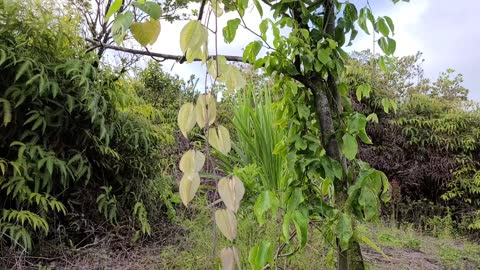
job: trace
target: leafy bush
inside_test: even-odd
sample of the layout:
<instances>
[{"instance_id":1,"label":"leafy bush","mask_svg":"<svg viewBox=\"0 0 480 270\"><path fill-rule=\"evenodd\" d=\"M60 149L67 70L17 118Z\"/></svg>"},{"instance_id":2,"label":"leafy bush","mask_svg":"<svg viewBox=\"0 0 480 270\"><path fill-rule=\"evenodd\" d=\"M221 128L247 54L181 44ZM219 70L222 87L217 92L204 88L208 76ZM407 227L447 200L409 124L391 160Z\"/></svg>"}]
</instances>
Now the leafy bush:
<instances>
[{"instance_id":1,"label":"leafy bush","mask_svg":"<svg viewBox=\"0 0 480 270\"><path fill-rule=\"evenodd\" d=\"M0 2L0 20L3 25L0 30L0 119L2 124L0 128L0 229L5 240L31 250L33 240L49 233L52 223L63 222L77 223L76 217L80 215L94 221L100 221L100 214L113 223L131 216L138 222L141 231L146 234L150 233L145 203L159 200L168 201L168 196L161 198L152 198L149 189L152 182L163 187L163 194L171 194L169 179L158 175L162 158L169 157L163 152L173 140L172 135L152 124L152 120L140 112L139 107L147 111L154 111L129 89L124 82L106 71L100 72L93 66L94 58L81 53L83 45L75 29L80 29L73 16L53 1L31 1L22 2L6 1ZM99 213L92 211L98 207ZM36 232L34 239L32 232Z\"/></svg>"},{"instance_id":2,"label":"leafy bush","mask_svg":"<svg viewBox=\"0 0 480 270\"><path fill-rule=\"evenodd\" d=\"M452 221L463 231L478 229L479 190L480 148L480 114L466 97L468 91L461 85L462 75L452 76L453 70L446 71L433 83L423 77L423 71L418 63L419 56L392 59L391 64L398 66L394 72L384 72L373 68L373 56L361 54L359 58L351 60L347 76L352 89L356 89L365 79L372 79L372 99L354 104L355 109L367 113L375 113L379 115L380 123L369 126L368 131L372 138L373 145L362 145L360 151L361 158L387 174L388 178L401 188L395 196L395 216L401 221L420 223L428 228L435 218L445 219L450 210ZM394 97L400 105L396 114L383 114L381 110L381 100L386 97Z\"/></svg>"}]
</instances>

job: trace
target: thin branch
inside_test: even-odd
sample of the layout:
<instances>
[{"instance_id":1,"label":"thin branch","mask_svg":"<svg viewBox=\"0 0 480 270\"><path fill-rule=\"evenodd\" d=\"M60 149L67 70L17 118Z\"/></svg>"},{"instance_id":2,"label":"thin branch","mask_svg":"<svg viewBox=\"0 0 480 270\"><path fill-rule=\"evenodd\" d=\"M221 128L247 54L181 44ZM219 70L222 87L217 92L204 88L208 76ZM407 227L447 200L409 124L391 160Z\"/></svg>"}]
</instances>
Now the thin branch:
<instances>
[{"instance_id":1,"label":"thin branch","mask_svg":"<svg viewBox=\"0 0 480 270\"><path fill-rule=\"evenodd\" d=\"M166 60L174 60L178 62L185 56L181 55L177 55L161 53L154 52L141 50L132 49L119 46L111 45L96 41L87 37L85 40L93 44L103 48L118 51L139 55L143 55L153 57L157 57L162 58ZM234 62L240 62L244 63L242 56L222 55L218 55L225 57L227 61ZM209 55L206 59L216 59L216 55ZM192 61L203 61L199 58L197 58Z\"/></svg>"}]
</instances>

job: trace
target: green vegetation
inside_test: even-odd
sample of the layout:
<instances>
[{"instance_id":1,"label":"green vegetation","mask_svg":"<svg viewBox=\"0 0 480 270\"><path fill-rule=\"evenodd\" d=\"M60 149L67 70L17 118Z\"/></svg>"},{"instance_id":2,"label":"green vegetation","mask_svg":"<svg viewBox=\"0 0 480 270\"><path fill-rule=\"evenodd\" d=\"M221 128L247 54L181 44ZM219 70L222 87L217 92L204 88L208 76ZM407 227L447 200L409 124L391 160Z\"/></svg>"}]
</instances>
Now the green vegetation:
<instances>
[{"instance_id":1,"label":"green vegetation","mask_svg":"<svg viewBox=\"0 0 480 270\"><path fill-rule=\"evenodd\" d=\"M479 229L480 225L480 106L468 98L468 90L462 84L462 75L449 68L434 81L424 77L419 55L394 58L393 21L387 16L374 17L370 7L330 0L315 2L282 0L269 7L274 15L261 21L257 39L247 44L242 57L209 54L210 31L232 44L239 26L249 29L243 18L249 1L201 1L196 20L187 16L188 1L122 1L118 0L72 1L2 0L0 8L0 268L45 267L87 268L232 269L361 269L421 268L474 269L480 267ZM161 21L172 21L188 19L180 34L181 55L152 54L148 48L161 36ZM201 87L193 74L187 82L163 71L163 60L175 60L180 64L201 61L209 81ZM378 43L385 55L357 52L347 55L342 48L353 41L359 30L379 34ZM224 29L212 30L213 24L223 12L237 11ZM144 50L127 48L129 36L138 42ZM262 16L265 6L254 0L251 8ZM149 55L152 59L143 62L138 55ZM262 46L270 50L260 55ZM249 67L230 63L242 62Z\"/></svg>"}]
</instances>

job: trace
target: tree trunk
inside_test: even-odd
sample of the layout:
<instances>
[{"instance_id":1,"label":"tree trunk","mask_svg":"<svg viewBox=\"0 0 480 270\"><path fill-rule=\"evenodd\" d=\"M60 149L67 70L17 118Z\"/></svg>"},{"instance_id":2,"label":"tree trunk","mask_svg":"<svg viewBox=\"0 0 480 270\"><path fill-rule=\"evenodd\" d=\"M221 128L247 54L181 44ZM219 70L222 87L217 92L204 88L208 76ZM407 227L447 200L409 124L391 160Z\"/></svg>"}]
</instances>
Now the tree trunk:
<instances>
[{"instance_id":1,"label":"tree trunk","mask_svg":"<svg viewBox=\"0 0 480 270\"><path fill-rule=\"evenodd\" d=\"M344 176L347 172L347 164L340 151L335 132L333 113L333 108L337 108L338 111L337 116L341 114L342 110L339 103L337 87L333 80L328 83L319 78L313 78L307 86L310 88L314 96L315 108L320 123L321 133L321 140L326 152L329 157L336 160L341 163L344 170ZM364 265L359 242L353 241L350 249L342 252L338 246L338 270L364 270ZM341 209L347 198L348 181L345 177L342 181L338 181L336 185L337 195L335 202ZM332 93L332 102L329 102L327 92ZM336 104L332 104L334 101Z\"/></svg>"}]
</instances>

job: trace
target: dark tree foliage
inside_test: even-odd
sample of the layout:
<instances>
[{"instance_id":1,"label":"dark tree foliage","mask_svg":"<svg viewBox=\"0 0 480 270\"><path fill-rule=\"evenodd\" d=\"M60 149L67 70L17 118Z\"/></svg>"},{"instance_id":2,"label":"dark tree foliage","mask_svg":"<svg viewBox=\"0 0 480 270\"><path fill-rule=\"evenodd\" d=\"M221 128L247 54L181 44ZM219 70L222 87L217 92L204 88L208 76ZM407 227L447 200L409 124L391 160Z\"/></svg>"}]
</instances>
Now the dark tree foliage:
<instances>
[{"instance_id":1,"label":"dark tree foliage","mask_svg":"<svg viewBox=\"0 0 480 270\"><path fill-rule=\"evenodd\" d=\"M462 75L455 75L451 69L441 74L434 83L423 77L423 71L419 63L419 55L393 59L391 63L397 67L391 73L384 73L376 69L372 55L367 52L356 54L349 64L348 80L353 89L367 79L371 79L373 92L370 100L354 103L355 109L365 114L376 113L380 123L368 125L368 133L372 138L373 145L362 144L360 148L360 157L376 168L386 173L393 185L400 188L393 201L398 203L396 218L400 221L418 223L434 216L444 216L451 213L460 230L478 229L479 188L480 150L480 114L467 99L468 90L461 85ZM385 114L380 101L384 97L395 97L400 105L396 113Z\"/></svg>"}]
</instances>

